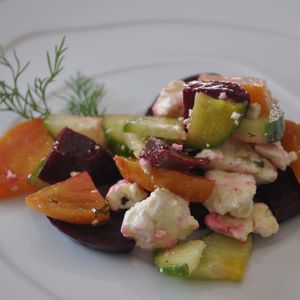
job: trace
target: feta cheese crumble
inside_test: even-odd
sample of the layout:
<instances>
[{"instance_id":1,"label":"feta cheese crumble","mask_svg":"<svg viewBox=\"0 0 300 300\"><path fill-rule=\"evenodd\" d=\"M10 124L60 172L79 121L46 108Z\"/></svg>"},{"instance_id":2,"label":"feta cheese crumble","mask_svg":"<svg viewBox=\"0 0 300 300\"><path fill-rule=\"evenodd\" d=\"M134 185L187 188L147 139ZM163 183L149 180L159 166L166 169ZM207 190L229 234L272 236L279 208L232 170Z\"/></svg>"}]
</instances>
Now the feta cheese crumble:
<instances>
[{"instance_id":1,"label":"feta cheese crumble","mask_svg":"<svg viewBox=\"0 0 300 300\"><path fill-rule=\"evenodd\" d=\"M271 161L275 166L284 171L285 171L288 166L297 159L297 153L293 151L288 153L282 146L283 145L279 142L271 144L258 144L254 146L256 152Z\"/></svg>"},{"instance_id":2,"label":"feta cheese crumble","mask_svg":"<svg viewBox=\"0 0 300 300\"><path fill-rule=\"evenodd\" d=\"M262 203L255 203L253 209L252 215L245 219L239 218L234 217L228 214L224 215L213 213L208 214L205 218L205 224L210 228L215 231L219 233L236 239L242 241L246 241L249 234L252 232L259 234L265 238L269 237L274 234L279 230L279 226L276 219L273 215L271 211L266 204Z\"/></svg>"},{"instance_id":3,"label":"feta cheese crumble","mask_svg":"<svg viewBox=\"0 0 300 300\"><path fill-rule=\"evenodd\" d=\"M240 119L241 115L241 114L237 112L233 112L231 115L231 119L233 120L235 125L238 126L239 124Z\"/></svg>"},{"instance_id":4,"label":"feta cheese crumble","mask_svg":"<svg viewBox=\"0 0 300 300\"><path fill-rule=\"evenodd\" d=\"M129 181L125 180L120 180L110 188L106 196L106 200L107 200L111 209L115 211L122 209L127 209L131 207L137 202L141 201L146 198L147 198L148 194L140 187L135 183L130 183Z\"/></svg>"},{"instance_id":5,"label":"feta cheese crumble","mask_svg":"<svg viewBox=\"0 0 300 300\"><path fill-rule=\"evenodd\" d=\"M279 225L276 219L267 205L263 203L256 203L254 207L253 214L253 220L254 232L259 234L263 237L268 237L276 233L279 229Z\"/></svg>"},{"instance_id":6,"label":"feta cheese crumble","mask_svg":"<svg viewBox=\"0 0 300 300\"><path fill-rule=\"evenodd\" d=\"M179 196L170 192L169 190L162 188L157 188L148 198L141 202L136 203L133 207L126 211L122 224L121 231L124 236L132 238L137 242L137 245L144 249L170 248L176 244L178 240L183 240L195 230L199 227L198 223L190 213L188 202Z\"/></svg>"},{"instance_id":7,"label":"feta cheese crumble","mask_svg":"<svg viewBox=\"0 0 300 300\"><path fill-rule=\"evenodd\" d=\"M270 183L276 180L278 174L276 168L268 160L264 158L259 156L254 150L252 146L248 143L235 140L232 139L226 142L221 146L209 149L205 149L196 155L196 158L208 158L209 160L208 168L213 169L218 169L226 171L237 172L249 174L254 176L258 184Z\"/></svg>"},{"instance_id":8,"label":"feta cheese crumble","mask_svg":"<svg viewBox=\"0 0 300 300\"><path fill-rule=\"evenodd\" d=\"M247 218L252 214L253 206L253 198L256 192L256 187L255 178L251 175L239 173L231 173L220 170L211 170L206 172L204 177L211 180L215 180L215 184L212 192L208 199L203 202L203 205L211 212L218 213L222 215L228 213L233 216L243 218Z\"/></svg>"},{"instance_id":9,"label":"feta cheese crumble","mask_svg":"<svg viewBox=\"0 0 300 300\"><path fill-rule=\"evenodd\" d=\"M178 117L183 116L184 111L183 102L183 90L185 86L185 81L177 80L172 81L163 88L154 104L152 108L153 115L158 116Z\"/></svg>"}]
</instances>

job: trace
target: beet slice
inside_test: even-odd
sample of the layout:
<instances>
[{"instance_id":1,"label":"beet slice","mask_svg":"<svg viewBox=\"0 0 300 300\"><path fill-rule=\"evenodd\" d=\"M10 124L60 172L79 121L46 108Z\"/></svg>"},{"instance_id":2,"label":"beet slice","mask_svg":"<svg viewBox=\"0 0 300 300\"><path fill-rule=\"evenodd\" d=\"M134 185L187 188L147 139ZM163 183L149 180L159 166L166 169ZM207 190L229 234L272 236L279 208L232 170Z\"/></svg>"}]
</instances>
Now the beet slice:
<instances>
[{"instance_id":1,"label":"beet slice","mask_svg":"<svg viewBox=\"0 0 300 300\"><path fill-rule=\"evenodd\" d=\"M245 102L249 104L250 100L250 97L247 91L246 91L237 84L229 82L213 81L190 81L186 86L183 91L184 114L184 118L189 118L189 110L193 108L194 104L195 94L201 92L213 98L218 99L220 98L225 99L230 99L236 102Z\"/></svg>"},{"instance_id":2,"label":"beet slice","mask_svg":"<svg viewBox=\"0 0 300 300\"><path fill-rule=\"evenodd\" d=\"M283 222L299 214L300 214L300 185L296 179L294 173L289 167L286 171L279 171L278 177L276 181L270 184L264 185L259 185L255 197L255 202L263 202L267 204L273 213L276 218L278 222Z\"/></svg>"},{"instance_id":3,"label":"beet slice","mask_svg":"<svg viewBox=\"0 0 300 300\"><path fill-rule=\"evenodd\" d=\"M176 170L188 170L194 168L200 168L208 164L208 159L198 159L192 156L186 154L182 152L177 151L171 147L161 140L155 137L149 137L146 142L142 151L140 155L140 158L146 159L152 166Z\"/></svg>"},{"instance_id":4,"label":"beet slice","mask_svg":"<svg viewBox=\"0 0 300 300\"><path fill-rule=\"evenodd\" d=\"M70 237L75 241L89 248L96 250L105 252L118 253L124 253L132 251L135 246L135 240L124 237L121 233L120 230L124 215L124 212L111 212L110 218L107 222L103 223L96 226L90 225L77 225L68 223L51 218L47 218L50 220L51 224L58 228L59 230Z\"/></svg>"},{"instance_id":5,"label":"beet slice","mask_svg":"<svg viewBox=\"0 0 300 300\"><path fill-rule=\"evenodd\" d=\"M39 178L43 181L52 184L62 181L70 177L70 172L80 172L87 171L92 178L96 186L107 185L112 184L119 180L121 176L116 166L110 153L91 139L68 128L64 128L58 136L51 151L46 159L45 163L39 174Z\"/></svg>"}]
</instances>

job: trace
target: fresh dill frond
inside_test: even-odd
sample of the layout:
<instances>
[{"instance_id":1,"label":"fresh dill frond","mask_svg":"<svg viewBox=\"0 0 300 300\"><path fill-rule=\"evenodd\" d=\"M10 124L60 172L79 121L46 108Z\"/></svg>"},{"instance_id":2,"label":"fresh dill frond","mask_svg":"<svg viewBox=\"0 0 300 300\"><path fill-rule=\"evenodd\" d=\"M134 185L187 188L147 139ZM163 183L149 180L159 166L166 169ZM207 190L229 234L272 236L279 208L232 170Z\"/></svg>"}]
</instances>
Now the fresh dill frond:
<instances>
[{"instance_id":1,"label":"fresh dill frond","mask_svg":"<svg viewBox=\"0 0 300 300\"><path fill-rule=\"evenodd\" d=\"M75 115L88 116L102 116L106 109L99 110L99 105L101 101L106 93L106 90L104 84L99 84L95 82L93 78L87 77L80 73L77 73L76 76L70 78L66 83L67 90L62 97L67 101L67 105L66 109L68 113Z\"/></svg>"},{"instance_id":2,"label":"fresh dill frond","mask_svg":"<svg viewBox=\"0 0 300 300\"><path fill-rule=\"evenodd\" d=\"M43 117L49 114L50 110L47 101L47 94L46 94L48 86L54 81L63 68L62 62L63 64L64 55L67 49L65 46L65 36L58 45L55 46L53 57L48 51L46 54L49 75L43 78L37 77L36 76L32 84L27 84L24 93L19 88L19 80L21 76L28 67L30 62L22 65L15 51L13 53L13 63L8 59L2 47L0 47L0 65L9 70L12 80L11 84L4 80L0 80L0 111L11 111L26 119L31 119L35 117Z\"/></svg>"}]
</instances>

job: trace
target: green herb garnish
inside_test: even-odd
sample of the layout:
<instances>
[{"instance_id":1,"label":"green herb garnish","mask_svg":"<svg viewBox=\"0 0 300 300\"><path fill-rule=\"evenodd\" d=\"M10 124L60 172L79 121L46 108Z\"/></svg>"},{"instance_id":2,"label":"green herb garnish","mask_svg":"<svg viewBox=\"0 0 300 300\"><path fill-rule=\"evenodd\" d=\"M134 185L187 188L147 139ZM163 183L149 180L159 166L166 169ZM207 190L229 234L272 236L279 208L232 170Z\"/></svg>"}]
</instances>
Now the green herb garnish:
<instances>
[{"instance_id":1,"label":"green herb garnish","mask_svg":"<svg viewBox=\"0 0 300 300\"><path fill-rule=\"evenodd\" d=\"M0 79L0 111L11 111L26 119L30 119L38 117L44 117L51 113L50 109L47 102L47 89L50 83L54 82L63 68L62 64L66 50L64 37L61 42L55 46L53 57L48 51L46 54L49 75L43 78L35 77L33 83L27 84L24 93L19 88L19 81L21 76L28 67L30 62L22 65L15 51L13 53L13 61L11 62L7 57L2 47L0 45L0 65L9 70L12 80L12 84ZM67 90L61 97L67 101L67 112L74 115L89 116L100 116L104 114L104 110L100 111L98 107L100 102L105 94L105 88L103 84L97 84L93 79L78 73L75 77L71 77L66 83Z\"/></svg>"},{"instance_id":2,"label":"green herb garnish","mask_svg":"<svg viewBox=\"0 0 300 300\"><path fill-rule=\"evenodd\" d=\"M8 69L12 78L12 83L10 84L3 80L0 81L0 111L9 111L17 113L20 116L26 119L31 119L35 117L43 117L49 114L50 110L46 100L47 100L46 95L47 89L50 83L54 82L56 78L63 68L62 64L65 52L67 49L65 46L65 38L63 38L59 45L55 46L53 58L48 51L46 54L49 75L43 78L39 77L35 78L32 84L28 83L25 91L23 93L19 88L19 80L21 76L28 67L31 62L22 65L15 51L13 52L14 62L9 61L4 52L3 48L0 46L0 65Z\"/></svg>"},{"instance_id":3,"label":"green herb garnish","mask_svg":"<svg viewBox=\"0 0 300 300\"><path fill-rule=\"evenodd\" d=\"M104 84L98 84L91 78L85 76L78 72L75 77L71 77L66 83L68 90L62 97L67 101L67 111L73 115L92 116L100 116L104 114L105 110L99 111L99 104L103 98L106 92Z\"/></svg>"}]
</instances>

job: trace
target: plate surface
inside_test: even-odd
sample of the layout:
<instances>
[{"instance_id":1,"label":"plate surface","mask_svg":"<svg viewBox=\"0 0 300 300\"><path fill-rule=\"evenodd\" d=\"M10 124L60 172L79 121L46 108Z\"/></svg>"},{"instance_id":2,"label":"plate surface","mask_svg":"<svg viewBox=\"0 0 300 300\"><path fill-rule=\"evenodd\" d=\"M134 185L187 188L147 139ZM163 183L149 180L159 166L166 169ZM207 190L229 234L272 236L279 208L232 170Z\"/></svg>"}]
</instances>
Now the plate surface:
<instances>
[{"instance_id":1,"label":"plate surface","mask_svg":"<svg viewBox=\"0 0 300 300\"><path fill-rule=\"evenodd\" d=\"M36 74L45 74L46 69L44 53L65 35L69 49L65 62L66 67L59 81L55 83L54 90L61 90L65 79L79 70L106 84L108 91L104 104L110 113L129 112L143 113L162 86L170 80L201 72L215 72L233 75L256 76L266 78L274 96L279 99L287 117L300 122L299 81L300 26L296 13L300 8L298 3L293 2L255 1L242 5L234 1L190 2L189 6L169 1L83 1L74 1L71 8L68 1L22 1L0 1L0 41L9 55L14 47L23 61L32 60L31 66L25 77L29 81ZM257 238L244 282L240 284L217 282L200 282L181 280L161 276L152 265L152 256L136 249L131 255L110 255L92 251L72 242L50 225L46 218L26 208L22 197L0 203L0 281L1 299L44 299L74 300L101 297L129 300L142 299L225 299L276 299L295 300L300 298L299 278L300 274L300 216L282 225L280 232L275 237L265 240ZM1 134L17 119L9 113L1 113L0 122ZM64 103L53 99L52 108L58 111L63 108ZM266 21L265 17L269 11L272 2L272 16ZM7 74L0 69L0 78L7 78ZM280 16L281 20L280 27L277 21Z\"/></svg>"}]
</instances>

